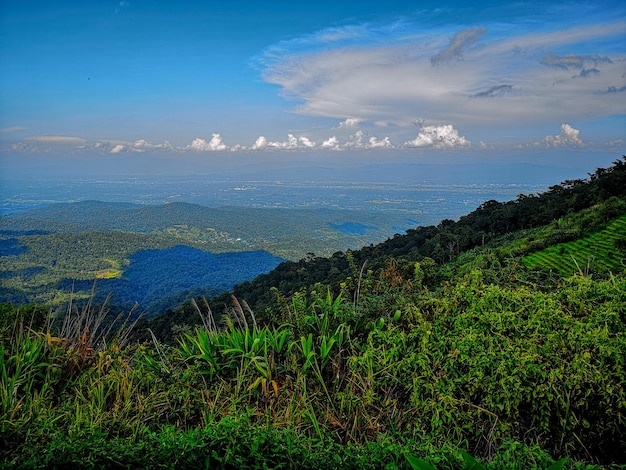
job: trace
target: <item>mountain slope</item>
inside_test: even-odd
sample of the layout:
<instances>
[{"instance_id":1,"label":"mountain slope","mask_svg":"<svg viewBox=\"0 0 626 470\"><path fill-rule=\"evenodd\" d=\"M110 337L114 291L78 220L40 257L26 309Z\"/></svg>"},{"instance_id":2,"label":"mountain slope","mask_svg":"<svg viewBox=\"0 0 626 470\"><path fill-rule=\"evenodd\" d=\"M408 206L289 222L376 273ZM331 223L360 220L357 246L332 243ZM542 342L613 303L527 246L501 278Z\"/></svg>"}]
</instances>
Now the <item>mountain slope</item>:
<instances>
[{"instance_id":1,"label":"mountain slope","mask_svg":"<svg viewBox=\"0 0 626 470\"><path fill-rule=\"evenodd\" d=\"M280 257L296 260L302 258L307 252L329 255L338 249L355 248L382 240L400 226L405 227L413 226L413 221L403 219L393 212L331 209L251 208L234 206L213 208L187 203L172 203L155 206L146 206L124 203L107 203L95 201L56 204L23 212L9 216L0 216L0 233L35 230L49 232L78 233L88 231L108 232L113 230L157 235L177 239L179 243L200 243L213 252L223 252L265 249ZM357 226L359 230L345 230Z\"/></svg>"},{"instance_id":2,"label":"mountain slope","mask_svg":"<svg viewBox=\"0 0 626 470\"><path fill-rule=\"evenodd\" d=\"M276 310L280 296L288 298L296 292L314 289L319 284L336 288L343 284L357 290L362 280L370 276L384 276L393 273L400 278L413 278L416 262L420 262L426 271L421 273L427 286L434 289L444 280L454 275L454 270L472 269L482 262L484 268L498 270L497 266L503 266L507 258L519 258L533 252L564 241L581 238L602 229L613 219L626 214L626 156L607 169L599 169L586 180L568 181L552 187L546 192L538 195L522 196L515 200L503 203L488 201L458 221L444 220L437 226L418 227L407 231L406 235L397 235L379 244L364 247L359 250L335 253L329 257L308 257L296 262L285 262L270 272L235 287L233 294L238 298L245 299L261 318L266 311ZM168 323L185 322L185 315L194 315L194 310L184 304L171 319L164 318L155 320L164 324L158 328L167 335ZM564 231L557 221L569 213L578 223L576 231ZM230 294L214 298L211 306L218 312L224 311L230 303ZM485 247L486 252L480 255L480 247ZM537 232L544 225L546 233Z\"/></svg>"},{"instance_id":3,"label":"mountain slope","mask_svg":"<svg viewBox=\"0 0 626 470\"><path fill-rule=\"evenodd\" d=\"M191 293L211 297L232 290L235 285L251 279L274 268L284 260L263 251L215 254L182 245L166 249L141 250L129 256L128 266L119 277L98 279L96 287L96 301L102 302L109 295L110 304L129 310L136 302L142 311L157 314L174 307L189 297ZM94 283L89 280L78 282L66 278L57 285L58 290L72 290L89 291Z\"/></svg>"}]
</instances>

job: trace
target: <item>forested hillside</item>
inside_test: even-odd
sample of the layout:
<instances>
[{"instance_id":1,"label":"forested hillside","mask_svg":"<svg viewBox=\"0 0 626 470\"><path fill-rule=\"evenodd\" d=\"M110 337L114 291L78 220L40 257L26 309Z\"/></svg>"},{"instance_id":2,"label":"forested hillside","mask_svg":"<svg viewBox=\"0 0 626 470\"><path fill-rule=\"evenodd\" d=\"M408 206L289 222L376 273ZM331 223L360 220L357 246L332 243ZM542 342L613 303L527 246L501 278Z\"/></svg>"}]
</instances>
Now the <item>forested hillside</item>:
<instances>
[{"instance_id":1,"label":"forested hillside","mask_svg":"<svg viewBox=\"0 0 626 470\"><path fill-rule=\"evenodd\" d=\"M32 302L59 304L71 297L87 299L97 279L96 301L102 301L113 291L112 301L127 309L139 302L139 309L155 314L177 305L193 295L214 296L271 269L286 258L299 259L311 250L331 254L334 247L356 247L386 237L397 218L384 214L375 214L363 211L307 209L210 208L192 204L178 203L156 206L88 201L79 203L55 204L0 218L0 301L25 303ZM181 245L190 247L176 264L169 260L169 250ZM150 287L141 280L152 279ZM231 268L226 270L227 260L232 262Z\"/></svg>"},{"instance_id":2,"label":"forested hillside","mask_svg":"<svg viewBox=\"0 0 626 470\"><path fill-rule=\"evenodd\" d=\"M479 268L505 269L508 262L522 263L533 269L532 276L541 280L553 274L567 276L584 269L592 269L595 276L603 276L622 270L626 251L626 230L618 220L608 227L611 221L626 214L626 157L615 161L612 167L598 169L585 180L566 181L539 195L522 196L507 202L488 201L458 221L444 220L437 226L423 226L408 230L404 235L398 234L382 243L357 250L338 251L329 257L308 256L297 262L285 262L270 272L235 287L233 292L236 297L246 299L258 316L263 317L266 310L277 308L280 296L290 296L299 291L310 289L318 284L338 289L342 283L355 288L364 277L380 275L391 266L405 277L412 277L415 261L420 263L424 272L424 284L432 289L464 269L458 266L468 260ZM186 304L156 320L153 327L167 336L172 324L186 321L187 317L197 318L191 305ZM562 270L536 262L537 257L542 250L554 246L560 252ZM212 302L213 307L219 314L230 302L230 294L215 298ZM588 238L586 251L578 251L563 244L573 240ZM611 233L608 243L599 244L593 241L599 238L607 239L607 229ZM534 258L526 255L536 253Z\"/></svg>"},{"instance_id":3,"label":"forested hillside","mask_svg":"<svg viewBox=\"0 0 626 470\"><path fill-rule=\"evenodd\" d=\"M623 224L626 209L625 160L580 182L501 205L490 202L457 222L447 220L435 227L419 228L375 246L322 258L310 256L297 263L282 263L275 270L235 289L235 295L193 301L148 322L121 315L111 324L107 305L70 305L49 318L46 306L0 305L0 466L11 468L147 468L468 469L617 469L626 466L626 275ZM532 256L553 246L563 246L550 256L603 255L602 263L579 266L571 273L535 265ZM608 257L605 239L614 245L617 257ZM565 206L549 209L554 196Z\"/></svg>"},{"instance_id":4,"label":"forested hillside","mask_svg":"<svg viewBox=\"0 0 626 470\"><path fill-rule=\"evenodd\" d=\"M110 301L120 308L130 309L137 303L141 310L157 314L177 305L194 295L212 296L229 291L237 284L251 279L274 268L283 260L263 250L214 254L195 247L179 245L176 240L155 236L115 231L107 233L97 232L41 234L4 239L0 244L8 251L0 259L0 299L5 302L24 303L34 302L58 305L65 303L70 298L76 300L89 298L95 286L95 302L102 302L111 294Z\"/></svg>"},{"instance_id":5,"label":"forested hillside","mask_svg":"<svg viewBox=\"0 0 626 470\"><path fill-rule=\"evenodd\" d=\"M212 208L190 203L172 203L154 206L92 201L73 203L59 203L7 216L0 216L0 234L28 236L30 231L50 233L78 234L88 232L109 233L113 231L157 236L176 243L194 245L215 253L263 249L285 259L297 260L309 252L330 255L333 249L356 248L366 244L384 239L396 225L410 226L410 220L400 220L393 212L333 209L262 208L232 207Z\"/></svg>"}]
</instances>

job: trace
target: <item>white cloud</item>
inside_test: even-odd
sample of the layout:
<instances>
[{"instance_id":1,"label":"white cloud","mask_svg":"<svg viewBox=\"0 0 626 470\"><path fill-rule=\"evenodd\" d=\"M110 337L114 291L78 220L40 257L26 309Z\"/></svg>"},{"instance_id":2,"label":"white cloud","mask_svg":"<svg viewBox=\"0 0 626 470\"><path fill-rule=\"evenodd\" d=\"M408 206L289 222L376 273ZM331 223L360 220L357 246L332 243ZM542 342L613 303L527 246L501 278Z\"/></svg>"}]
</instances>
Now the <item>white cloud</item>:
<instances>
[{"instance_id":1,"label":"white cloud","mask_svg":"<svg viewBox=\"0 0 626 470\"><path fill-rule=\"evenodd\" d=\"M626 94L600 93L606 90L622 90L626 54L616 46L625 35L626 21L580 27L556 27L554 32L527 35L523 22L505 29L497 24L492 31L480 26L451 31L449 27L426 28L417 24L347 27L345 40L339 27L332 31L333 41L324 41L324 33L283 42L268 50L262 61L265 81L281 86L283 96L301 102L293 111L306 115L330 117L342 120L339 128L350 128L368 121L381 125L408 126L417 115L435 123L450 123L467 130L483 130L488 126L518 128L524 125L551 124L579 118L589 119L623 113L626 105ZM584 42L590 43L583 54L576 53ZM562 56L555 51L570 50Z\"/></svg>"},{"instance_id":2,"label":"white cloud","mask_svg":"<svg viewBox=\"0 0 626 470\"><path fill-rule=\"evenodd\" d=\"M623 36L626 29L626 21L619 21L610 23L602 23L570 28L563 27L553 32L544 32L521 35L508 39L502 41L489 47L489 53L501 53L513 50L516 54L521 53L530 49L538 48L545 52L545 48L557 47L569 44L580 44L600 38L608 38Z\"/></svg>"},{"instance_id":3,"label":"white cloud","mask_svg":"<svg viewBox=\"0 0 626 470\"><path fill-rule=\"evenodd\" d=\"M38 144L46 144L67 145L80 146L85 145L86 141L85 139L79 137L58 135L43 135L41 136L27 137L24 139L26 142Z\"/></svg>"},{"instance_id":4,"label":"white cloud","mask_svg":"<svg viewBox=\"0 0 626 470\"><path fill-rule=\"evenodd\" d=\"M220 133L213 133L210 141L200 138L196 138L187 146L183 148L186 150L192 150L200 152L213 151L223 151L229 148L223 142Z\"/></svg>"},{"instance_id":5,"label":"white cloud","mask_svg":"<svg viewBox=\"0 0 626 470\"><path fill-rule=\"evenodd\" d=\"M11 145L10 149L14 151L23 151L27 150L27 146L25 143L21 142L18 142Z\"/></svg>"},{"instance_id":6,"label":"white cloud","mask_svg":"<svg viewBox=\"0 0 626 470\"><path fill-rule=\"evenodd\" d=\"M95 142L87 142L85 147L113 154L118 154L122 152L128 151L136 153L142 153L146 151L173 151L177 150L167 141L163 141L162 143L152 143L140 138L134 142L130 142L117 140L99 140Z\"/></svg>"},{"instance_id":7,"label":"white cloud","mask_svg":"<svg viewBox=\"0 0 626 470\"><path fill-rule=\"evenodd\" d=\"M332 149L336 150L340 149L340 144L338 138L335 136L333 136L322 142L322 143L319 148L326 149Z\"/></svg>"},{"instance_id":8,"label":"white cloud","mask_svg":"<svg viewBox=\"0 0 626 470\"><path fill-rule=\"evenodd\" d=\"M337 136L333 136L321 141L319 145L314 141L304 136L297 137L289 133L287 140L283 142L277 141L270 141L264 136L259 136L250 149L255 150L273 149L282 150L310 149L317 148L324 150L363 149L372 149L395 148L388 136L381 139L375 136L368 136L364 131L358 130L347 138L347 140L342 143ZM241 148L246 150L246 147Z\"/></svg>"},{"instance_id":9,"label":"white cloud","mask_svg":"<svg viewBox=\"0 0 626 470\"><path fill-rule=\"evenodd\" d=\"M18 132L22 131L27 130L27 128L22 126L10 126L12 127L8 127L0 129L0 133L7 133Z\"/></svg>"},{"instance_id":10,"label":"white cloud","mask_svg":"<svg viewBox=\"0 0 626 470\"><path fill-rule=\"evenodd\" d=\"M308 138L304 136L300 136L302 137L299 137L299 143L302 147L307 148L313 148L316 146L315 142L312 141Z\"/></svg>"},{"instance_id":11,"label":"white cloud","mask_svg":"<svg viewBox=\"0 0 626 470\"><path fill-rule=\"evenodd\" d=\"M348 141L343 145L346 148L362 148L364 147L363 140L364 136L365 136L363 131L359 130L354 135L350 136Z\"/></svg>"},{"instance_id":12,"label":"white cloud","mask_svg":"<svg viewBox=\"0 0 626 470\"><path fill-rule=\"evenodd\" d=\"M607 143L607 147L612 150L615 151L619 149L623 149L626 148L626 141L623 139L615 139L608 142Z\"/></svg>"},{"instance_id":13,"label":"white cloud","mask_svg":"<svg viewBox=\"0 0 626 470\"><path fill-rule=\"evenodd\" d=\"M298 138L291 134L288 134L288 141L286 142L281 143L277 142L275 144L277 148L295 149L298 148L298 142L299 142Z\"/></svg>"},{"instance_id":14,"label":"white cloud","mask_svg":"<svg viewBox=\"0 0 626 470\"><path fill-rule=\"evenodd\" d=\"M132 150L136 152L143 152L147 150L174 150L173 146L167 141L163 141L163 143L159 144L150 143L143 139L135 141L132 145Z\"/></svg>"},{"instance_id":15,"label":"white cloud","mask_svg":"<svg viewBox=\"0 0 626 470\"><path fill-rule=\"evenodd\" d=\"M570 125L564 122L561 126L559 135L548 135L542 140L533 145L550 148L569 147L582 147L585 145L582 139L579 136L581 132Z\"/></svg>"},{"instance_id":16,"label":"white cloud","mask_svg":"<svg viewBox=\"0 0 626 470\"><path fill-rule=\"evenodd\" d=\"M264 136L259 136L255 142L252 147L253 150L260 150L265 148L268 146L268 142L266 137Z\"/></svg>"},{"instance_id":17,"label":"white cloud","mask_svg":"<svg viewBox=\"0 0 626 470\"><path fill-rule=\"evenodd\" d=\"M122 152L126 150L127 148L125 145L121 144L115 144L111 149L109 153L113 154L117 154Z\"/></svg>"},{"instance_id":18,"label":"white cloud","mask_svg":"<svg viewBox=\"0 0 626 470\"><path fill-rule=\"evenodd\" d=\"M358 130L355 134L351 135L342 147L345 148L370 149L390 148L394 147L389 137L384 137L381 141L375 136L368 137L364 131ZM322 148L329 148L329 146L325 146L326 142L325 141ZM337 141L336 145L340 145Z\"/></svg>"},{"instance_id":19,"label":"white cloud","mask_svg":"<svg viewBox=\"0 0 626 470\"><path fill-rule=\"evenodd\" d=\"M314 148L317 144L305 136L301 136L297 137L292 134L288 134L287 141L282 142L274 141L270 141L264 136L259 136L251 148L252 150L275 149L284 149L288 150L303 149L309 149Z\"/></svg>"},{"instance_id":20,"label":"white cloud","mask_svg":"<svg viewBox=\"0 0 626 470\"><path fill-rule=\"evenodd\" d=\"M430 147L440 149L451 149L468 147L472 144L464 137L459 135L458 131L451 125L440 125L436 126L423 126L417 136L414 140L406 142L404 146L411 147Z\"/></svg>"},{"instance_id":21,"label":"white cloud","mask_svg":"<svg viewBox=\"0 0 626 470\"><path fill-rule=\"evenodd\" d=\"M357 128L362 120L357 118L348 118L344 121L343 121L339 124L339 128Z\"/></svg>"},{"instance_id":22,"label":"white cloud","mask_svg":"<svg viewBox=\"0 0 626 470\"><path fill-rule=\"evenodd\" d=\"M373 136L369 138L368 147L371 148L392 148L394 147L392 143L391 142L389 137L385 137L381 140L380 140L376 137Z\"/></svg>"}]
</instances>

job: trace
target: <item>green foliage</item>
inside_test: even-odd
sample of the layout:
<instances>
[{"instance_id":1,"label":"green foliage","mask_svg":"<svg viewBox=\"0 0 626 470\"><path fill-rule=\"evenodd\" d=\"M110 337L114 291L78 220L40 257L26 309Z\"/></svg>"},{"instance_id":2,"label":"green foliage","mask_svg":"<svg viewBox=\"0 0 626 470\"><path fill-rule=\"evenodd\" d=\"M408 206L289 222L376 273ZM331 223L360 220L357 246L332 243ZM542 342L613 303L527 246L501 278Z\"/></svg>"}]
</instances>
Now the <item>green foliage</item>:
<instances>
[{"instance_id":1,"label":"green foliage","mask_svg":"<svg viewBox=\"0 0 626 470\"><path fill-rule=\"evenodd\" d=\"M425 461L416 457L410 455L406 455L407 460L411 466L412 470L436 470L436 468L432 465Z\"/></svg>"},{"instance_id":2,"label":"green foliage","mask_svg":"<svg viewBox=\"0 0 626 470\"><path fill-rule=\"evenodd\" d=\"M409 282L387 292L385 277L363 291L360 306L333 293L294 296L283 316L292 321L278 326L259 326L247 303L233 299L230 316L221 327L205 312L203 327L181 332L177 348L156 343L128 346L94 342L88 347L25 331L3 345L2 379L4 461L24 465L60 465L65 462L112 467L117 460L131 466L154 465L158 462L252 468L260 462L310 468L311 462L329 468L313 457L321 442L335 452L332 465L346 468L362 466L372 451L370 468L408 468L407 454L439 468L549 468L556 463L548 455L569 455L575 461L621 463L626 412L624 353L626 349L626 279L596 280L574 275L552 292L487 284L478 270L447 284L441 292L429 292ZM394 306L375 321L360 322L361 312L381 295ZM288 444L277 444L278 435L291 440L288 460L273 453ZM137 456L148 448L161 449L161 457L154 453L142 464ZM370 448L384 441L399 446L393 451ZM232 422L229 436L211 434ZM170 456L175 442L183 452ZM245 439L259 440L253 447Z\"/></svg>"},{"instance_id":3,"label":"green foliage","mask_svg":"<svg viewBox=\"0 0 626 470\"><path fill-rule=\"evenodd\" d=\"M14 256L0 256L0 297L8 301L60 304L66 303L74 280L80 286L98 279L124 281L133 254L145 250L164 250L183 244L200 250L223 254L236 252L264 250L282 258L296 260L313 251L328 256L338 249L353 248L382 240L389 234L395 218L387 214L361 211L280 209L250 209L244 208L214 209L188 204L178 204L149 207L110 203L85 202L73 204L59 204L10 217L0 217L0 229L24 232L16 238L20 245ZM242 275L246 267L222 273L198 295L215 295L241 282L255 277L259 273L250 262L248 277ZM362 235L347 234L330 228L329 223L362 220L377 225ZM167 288L177 287L173 280L184 278L184 272L171 273L172 263L164 264L154 277L167 277L160 296L164 298L180 293ZM77 289L87 298L89 287ZM183 294L178 301L182 302L187 298ZM0 243L6 236L0 235Z\"/></svg>"},{"instance_id":4,"label":"green foliage","mask_svg":"<svg viewBox=\"0 0 626 470\"><path fill-rule=\"evenodd\" d=\"M442 223L438 230L451 243L439 253L455 260L437 268L436 259L405 251L371 268L356 253L338 254L324 264L313 257L298 264L300 280L314 278L309 269L336 267L337 283L305 284L285 295L276 285L263 322L247 303L232 296L216 316L206 304L191 303L198 326L179 325L176 345L161 344L150 330L150 341L132 344L127 333L106 330L105 311L94 307L71 310L58 330L26 328L18 309L3 307L4 316L16 315L10 334L3 333L0 360L0 466L9 468L74 467L111 468L290 468L587 469L623 467L626 429L626 279L622 271L606 277L577 275L563 278L536 278L524 268L520 256L533 250L563 225L508 235L493 246L480 246L459 255L462 242L453 222ZM603 221L589 230L597 232L619 214L608 215L619 203L603 205ZM583 212L562 219L561 225L575 219L593 226L593 215ZM604 177L591 178L597 191L611 191L599 183ZM576 189L578 199L587 194Z\"/></svg>"},{"instance_id":5,"label":"green foliage","mask_svg":"<svg viewBox=\"0 0 626 470\"><path fill-rule=\"evenodd\" d=\"M234 293L237 297L248 299L253 309L265 320L265 311L276 312L278 305L272 288L289 297L306 286L311 287L319 283L337 289L344 282L358 296L356 287L370 272L375 273L385 270L390 259L394 259L404 279L410 279L416 262L422 263L427 259L432 260L437 266L428 265L419 281L426 287L435 288L443 281L456 275L454 271L464 256L473 258L479 252L494 276L496 282L504 281L506 276L497 273L512 258L517 258L553 245L578 239L604 229L608 222L626 213L626 156L607 169L599 169L586 180L567 181L539 195L520 196L515 200L504 203L489 201L458 221L444 220L438 226L418 227L408 230L405 235L397 235L377 245L365 246L358 250L335 253L328 257L308 257L296 262L286 262L267 274L235 287ZM505 275L517 276L518 269L513 266ZM618 249L625 242L616 239ZM224 304L224 298L217 298L217 304ZM582 268L588 264L585 257ZM268 316L267 321L276 321Z\"/></svg>"},{"instance_id":6,"label":"green foliage","mask_svg":"<svg viewBox=\"0 0 626 470\"><path fill-rule=\"evenodd\" d=\"M626 215L615 219L604 229L586 237L552 246L524 257L524 264L531 269L553 270L564 276L568 276L576 272L583 274L600 273L623 270L626 257L626 250L622 245L622 240L626 240Z\"/></svg>"},{"instance_id":7,"label":"green foliage","mask_svg":"<svg viewBox=\"0 0 626 470\"><path fill-rule=\"evenodd\" d=\"M89 281L90 285L96 279L120 277L131 253L141 250L168 248L176 244L172 241L146 235L120 232L85 232L79 233L56 233L44 235L27 235L19 238L21 243L28 249L20 255L1 257L1 270L6 273L0 281L2 292L18 292L30 298L32 302L55 304L66 304L72 294L70 286L63 289L56 288L58 284L67 279ZM89 291L81 295L85 299L89 297Z\"/></svg>"},{"instance_id":8,"label":"green foliage","mask_svg":"<svg viewBox=\"0 0 626 470\"><path fill-rule=\"evenodd\" d=\"M10 336L14 334L13 330L17 325L21 328L29 328L36 331L42 330L46 324L50 313L46 307L36 304L22 305L18 306L8 303L0 303L0 340L4 341L8 340Z\"/></svg>"},{"instance_id":9,"label":"green foliage","mask_svg":"<svg viewBox=\"0 0 626 470\"><path fill-rule=\"evenodd\" d=\"M505 468L509 469L514 468L526 468L521 466L519 461L511 460L493 465L484 465L480 463L473 457L466 452L461 450L459 453L462 457L463 461L463 467L458 466L457 468L464 470L485 470L488 468ZM424 460L407 454L406 458L408 462L413 470L437 470L437 468ZM565 457L547 466L532 466L536 469L544 468L546 470L561 470L569 458Z\"/></svg>"},{"instance_id":10,"label":"green foliage","mask_svg":"<svg viewBox=\"0 0 626 470\"><path fill-rule=\"evenodd\" d=\"M224 208L211 208L189 203L173 203L155 206L144 206L132 204L85 201L80 203L55 204L16 215L0 217L0 230L21 231L42 231L63 234L105 233L115 236L122 234L150 234L152 241L157 240L170 246L183 244L202 248L217 253L240 251L266 250L281 258L297 260L312 252L327 256L340 249L354 248L383 240L398 223L398 215L383 211L375 211L334 209L256 208L232 206ZM364 234L356 234L331 228L361 222L369 228ZM19 237L22 242L28 237Z\"/></svg>"}]
</instances>

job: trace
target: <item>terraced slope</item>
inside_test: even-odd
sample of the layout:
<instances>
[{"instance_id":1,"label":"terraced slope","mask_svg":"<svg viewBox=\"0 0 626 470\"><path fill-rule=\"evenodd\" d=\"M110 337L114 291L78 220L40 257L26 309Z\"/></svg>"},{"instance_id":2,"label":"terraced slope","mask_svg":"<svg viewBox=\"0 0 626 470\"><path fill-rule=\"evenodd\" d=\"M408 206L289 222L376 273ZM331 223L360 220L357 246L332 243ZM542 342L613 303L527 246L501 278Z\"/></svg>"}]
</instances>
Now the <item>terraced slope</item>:
<instances>
[{"instance_id":1,"label":"terraced slope","mask_svg":"<svg viewBox=\"0 0 626 470\"><path fill-rule=\"evenodd\" d=\"M528 255L523 258L524 264L531 269L537 269L552 270L564 276L568 276L576 272L604 272L620 270L624 269L626 262L626 214L615 219L604 229L588 236L574 241L551 246L543 250Z\"/></svg>"}]
</instances>

